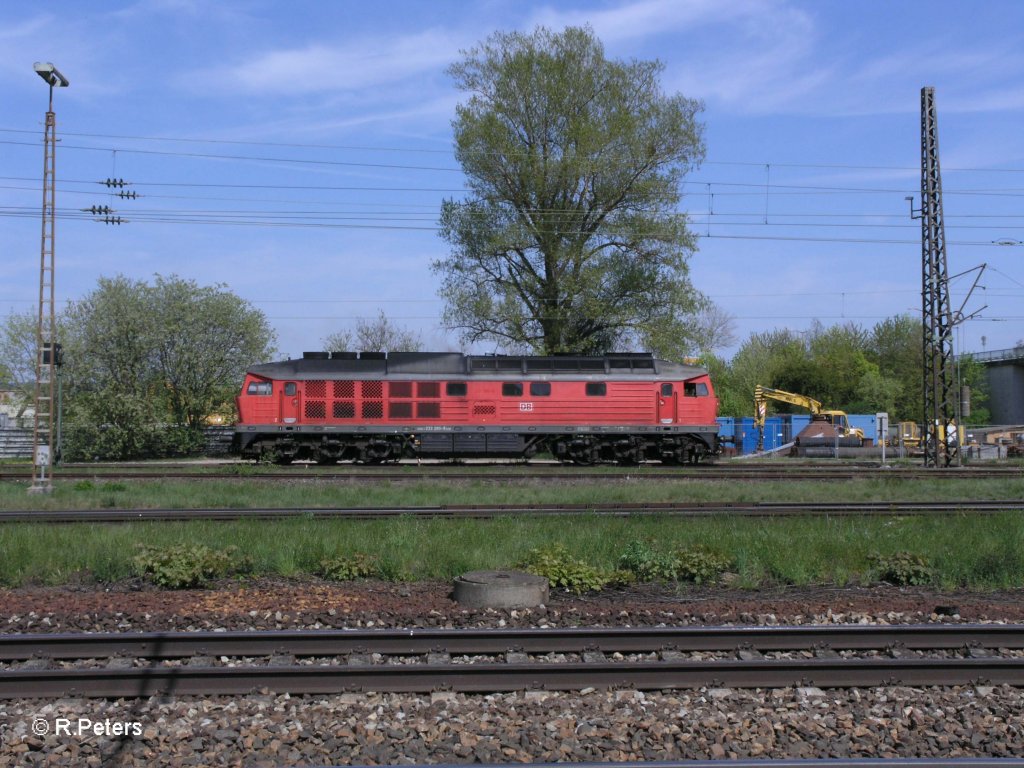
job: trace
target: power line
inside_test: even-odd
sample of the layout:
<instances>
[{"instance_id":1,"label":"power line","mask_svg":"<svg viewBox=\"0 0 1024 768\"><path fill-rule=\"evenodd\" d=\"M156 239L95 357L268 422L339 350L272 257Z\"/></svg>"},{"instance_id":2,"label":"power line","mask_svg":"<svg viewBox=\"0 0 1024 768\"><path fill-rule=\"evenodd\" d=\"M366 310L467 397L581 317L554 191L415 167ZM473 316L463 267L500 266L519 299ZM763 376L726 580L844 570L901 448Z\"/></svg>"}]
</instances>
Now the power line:
<instances>
[{"instance_id":1,"label":"power line","mask_svg":"<svg viewBox=\"0 0 1024 768\"><path fill-rule=\"evenodd\" d=\"M321 150L326 149L347 151L453 155L451 149L439 149L421 148L288 142L155 136L68 132L62 132L63 136L125 140L237 146L257 146ZM918 167L879 165L863 165L844 163L827 163L760 161L704 160L701 165L713 165L743 167L762 169L767 165L778 168L788 168L838 170L866 170L920 172ZM1006 173L1024 173L1024 168L949 167L943 170L947 172ZM37 134L38 130L0 128L0 133ZM89 148L110 152L110 148Z\"/></svg>"},{"instance_id":2,"label":"power line","mask_svg":"<svg viewBox=\"0 0 1024 768\"><path fill-rule=\"evenodd\" d=\"M251 224L264 224L309 221L361 221L365 222L388 221L415 223L436 221L437 216L417 213L398 214L386 211L376 212L269 211L261 210L132 208L132 214L135 221L173 221L183 223L200 223L209 222ZM715 221L716 227L736 227L870 229L918 229L912 224L829 222L811 222ZM0 216L34 216L37 212L34 207L0 206ZM962 230L991 230L993 225L959 224L948 228ZM81 219L80 209L58 209L59 218ZM1024 225L1004 225L999 226L1000 231L1024 230ZM685 218L694 215L684 212L670 215ZM559 230L563 234L574 235L575 231ZM752 218L757 214L735 214ZM722 235L703 235L710 238ZM538 230L543 233L555 230Z\"/></svg>"}]
</instances>

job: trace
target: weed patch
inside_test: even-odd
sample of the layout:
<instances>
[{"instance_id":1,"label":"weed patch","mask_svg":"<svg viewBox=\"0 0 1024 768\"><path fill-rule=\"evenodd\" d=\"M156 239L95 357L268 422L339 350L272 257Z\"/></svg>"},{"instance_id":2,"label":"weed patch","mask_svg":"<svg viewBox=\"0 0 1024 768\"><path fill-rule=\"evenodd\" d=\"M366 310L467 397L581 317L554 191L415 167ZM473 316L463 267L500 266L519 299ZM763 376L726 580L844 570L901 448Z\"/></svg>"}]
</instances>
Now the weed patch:
<instances>
[{"instance_id":1,"label":"weed patch","mask_svg":"<svg viewBox=\"0 0 1024 768\"><path fill-rule=\"evenodd\" d=\"M229 547L223 550L213 550L203 545L179 545L165 548L143 546L133 560L137 573L158 586L170 589L182 589L206 586L212 579L251 569L247 559L239 557L237 547Z\"/></svg>"}]
</instances>

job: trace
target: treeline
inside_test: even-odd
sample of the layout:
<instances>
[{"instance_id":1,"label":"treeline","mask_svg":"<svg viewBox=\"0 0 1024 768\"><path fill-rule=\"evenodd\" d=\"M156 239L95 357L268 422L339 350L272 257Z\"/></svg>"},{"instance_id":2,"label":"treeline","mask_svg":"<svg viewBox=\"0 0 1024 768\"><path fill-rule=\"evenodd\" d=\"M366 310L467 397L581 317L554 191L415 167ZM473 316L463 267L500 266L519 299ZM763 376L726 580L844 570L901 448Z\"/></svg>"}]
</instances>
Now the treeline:
<instances>
[{"instance_id":1,"label":"treeline","mask_svg":"<svg viewBox=\"0 0 1024 768\"><path fill-rule=\"evenodd\" d=\"M826 327L817 321L806 333L784 329L752 334L729 362L711 356L703 359L711 370L721 404L719 413L724 416L753 416L753 391L758 384L813 397L827 407L853 413L887 412L892 420L920 421L923 411L923 362L922 329L920 321L905 314L884 320L869 329L850 323ZM971 388L971 415L966 421L973 424L988 424L989 416L983 366L969 359L959 362L959 382ZM786 412L786 404L773 403L774 410Z\"/></svg>"},{"instance_id":2,"label":"treeline","mask_svg":"<svg viewBox=\"0 0 1024 768\"><path fill-rule=\"evenodd\" d=\"M113 459L186 455L204 447L203 426L222 417L228 424L234 417L234 400L246 368L273 356L274 333L262 313L222 286L205 286L174 276L157 276L152 284L120 276L100 279L96 289L71 304L58 316L57 340L63 346L63 364L59 370L63 434L62 457L66 460ZM36 353L36 313L10 314L0 334L0 376L21 388L24 403L33 403Z\"/></svg>"}]
</instances>

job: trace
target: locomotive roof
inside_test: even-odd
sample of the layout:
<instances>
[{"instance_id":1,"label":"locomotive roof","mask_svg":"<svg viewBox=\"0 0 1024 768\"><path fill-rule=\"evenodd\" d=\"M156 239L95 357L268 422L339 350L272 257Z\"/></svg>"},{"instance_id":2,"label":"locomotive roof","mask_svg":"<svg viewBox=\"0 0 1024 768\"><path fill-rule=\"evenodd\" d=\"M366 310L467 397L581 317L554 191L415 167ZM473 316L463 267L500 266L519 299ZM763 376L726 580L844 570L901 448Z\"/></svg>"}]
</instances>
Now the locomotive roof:
<instances>
[{"instance_id":1,"label":"locomotive roof","mask_svg":"<svg viewBox=\"0 0 1024 768\"><path fill-rule=\"evenodd\" d=\"M363 379L367 377L405 379L528 378L641 378L663 380L682 380L708 373L704 368L657 359L648 353L613 353L602 356L562 355L550 356L486 355L467 355L449 352L411 352L377 353L324 352L320 353L305 353L303 358L254 365L248 369L249 373L274 380Z\"/></svg>"}]
</instances>

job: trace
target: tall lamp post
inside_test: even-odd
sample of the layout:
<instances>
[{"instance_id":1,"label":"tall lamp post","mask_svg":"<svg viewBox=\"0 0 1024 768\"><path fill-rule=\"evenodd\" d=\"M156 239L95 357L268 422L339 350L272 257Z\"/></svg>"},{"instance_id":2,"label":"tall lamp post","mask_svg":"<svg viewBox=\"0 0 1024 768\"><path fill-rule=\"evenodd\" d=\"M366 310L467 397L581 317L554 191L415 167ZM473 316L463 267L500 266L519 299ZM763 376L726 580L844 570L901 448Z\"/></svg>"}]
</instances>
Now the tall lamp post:
<instances>
[{"instance_id":1,"label":"tall lamp post","mask_svg":"<svg viewBox=\"0 0 1024 768\"><path fill-rule=\"evenodd\" d=\"M53 88L67 87L70 81L50 62L36 62L33 69L49 85L49 104L45 122L41 251L39 293L39 309L36 338L37 350L33 441L34 447L33 481L29 493L47 493L53 490L52 473L48 471L54 462L54 425L59 416L56 408L55 391L56 369L60 362L60 346L56 341L54 266L55 238L55 114L53 110Z\"/></svg>"}]
</instances>

